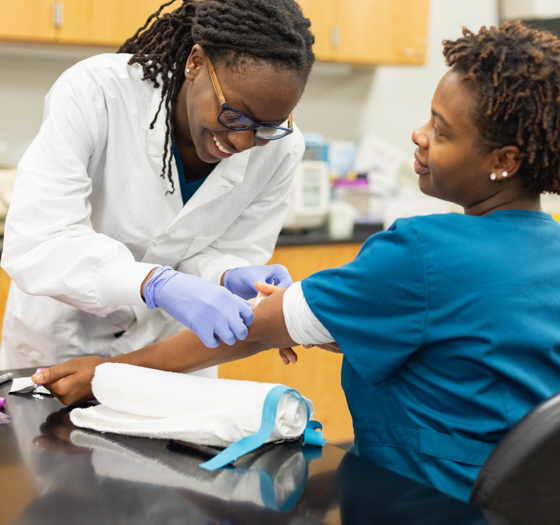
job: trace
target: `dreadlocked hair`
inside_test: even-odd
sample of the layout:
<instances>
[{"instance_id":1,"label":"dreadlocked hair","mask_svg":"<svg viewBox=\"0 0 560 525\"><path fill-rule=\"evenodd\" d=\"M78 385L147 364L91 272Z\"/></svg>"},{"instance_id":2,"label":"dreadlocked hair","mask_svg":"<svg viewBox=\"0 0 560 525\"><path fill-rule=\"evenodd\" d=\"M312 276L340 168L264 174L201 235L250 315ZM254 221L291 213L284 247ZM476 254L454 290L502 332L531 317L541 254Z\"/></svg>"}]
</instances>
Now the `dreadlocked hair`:
<instances>
[{"instance_id":1,"label":"dreadlocked hair","mask_svg":"<svg viewBox=\"0 0 560 525\"><path fill-rule=\"evenodd\" d=\"M517 145L520 151L519 158L522 162L520 173L526 190L533 195L546 192L560 194L560 39L548 32L529 28L518 21L502 23L499 27L482 28L477 35L463 27L463 37L455 41L445 40L443 44L446 62L461 74L463 82L473 82L478 92L478 107L474 108L473 120L479 129L483 148L489 151L509 145Z\"/></svg>"},{"instance_id":2,"label":"dreadlocked hair","mask_svg":"<svg viewBox=\"0 0 560 525\"><path fill-rule=\"evenodd\" d=\"M161 6L156 12L149 16L145 24L119 48L118 53L132 53L129 65L138 64L143 68L143 80L149 80L157 87L162 86L161 102L150 126L152 130L163 106L166 120L166 132L164 144L162 178L168 177L174 194L175 188L172 176L172 144L174 132L173 115L178 94L185 79L184 68L193 46L198 43L214 64L224 63L230 67L243 64L246 58L258 59L273 62L277 67L298 72L305 85L315 58L312 48L315 39L309 29L311 21L303 16L301 9L294 0L182 0L182 5L172 12L162 14L163 9L177 0L171 0Z\"/></svg>"}]
</instances>

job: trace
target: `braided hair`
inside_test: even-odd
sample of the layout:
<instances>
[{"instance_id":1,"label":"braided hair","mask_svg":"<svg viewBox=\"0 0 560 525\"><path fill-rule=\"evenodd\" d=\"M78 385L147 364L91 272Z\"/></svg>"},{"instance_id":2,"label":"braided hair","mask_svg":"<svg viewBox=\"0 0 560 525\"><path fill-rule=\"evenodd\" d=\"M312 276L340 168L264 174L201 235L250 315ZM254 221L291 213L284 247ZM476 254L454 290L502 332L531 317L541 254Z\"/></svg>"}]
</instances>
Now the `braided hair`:
<instances>
[{"instance_id":1,"label":"braided hair","mask_svg":"<svg viewBox=\"0 0 560 525\"><path fill-rule=\"evenodd\" d=\"M157 87L162 86L161 102L150 126L152 130L163 106L165 107L166 131L164 144L162 178L166 175L171 184L173 193L175 189L171 174L172 156L171 150L174 131L173 117L177 96L185 79L185 65L193 46L198 43L214 64L223 63L229 67L241 66L247 58L274 62L276 67L297 72L305 85L315 59L312 48L315 39L309 29L311 21L303 16L301 9L294 0L182 0L182 5L172 12L161 14L163 9L177 0L171 0L161 6L156 12L149 16L145 24L119 48L118 53L132 53L129 65L140 64L143 70L143 80L149 80Z\"/></svg>"},{"instance_id":2,"label":"braided hair","mask_svg":"<svg viewBox=\"0 0 560 525\"><path fill-rule=\"evenodd\" d=\"M462 82L474 82L478 92L479 103L474 110L473 119L479 129L482 141L481 147L488 151L510 145L517 145L520 151L519 158L522 162L520 173L526 190L533 195L547 192L560 194L560 39L550 33L530 28L518 22L504 22L498 27L482 28L477 35L463 27L463 36L455 41L444 40L444 52L447 64L462 74Z\"/></svg>"}]
</instances>

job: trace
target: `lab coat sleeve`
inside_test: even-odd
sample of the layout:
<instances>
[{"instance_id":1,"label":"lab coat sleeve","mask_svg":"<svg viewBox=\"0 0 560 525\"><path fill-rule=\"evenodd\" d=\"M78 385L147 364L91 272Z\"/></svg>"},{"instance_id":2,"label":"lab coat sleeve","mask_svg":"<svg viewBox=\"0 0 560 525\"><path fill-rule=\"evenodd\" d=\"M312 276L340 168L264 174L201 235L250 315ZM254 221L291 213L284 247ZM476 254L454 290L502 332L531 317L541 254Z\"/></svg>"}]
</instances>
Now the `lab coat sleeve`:
<instances>
[{"instance_id":1,"label":"lab coat sleeve","mask_svg":"<svg viewBox=\"0 0 560 525\"><path fill-rule=\"evenodd\" d=\"M180 264L179 271L193 274L219 285L222 274L227 270L238 267L266 264L271 257L288 210L295 170L301 161L305 147L301 133L297 130L299 137L293 149L287 153L278 165L273 175L264 186L263 190L225 232L208 247Z\"/></svg>"},{"instance_id":2,"label":"lab coat sleeve","mask_svg":"<svg viewBox=\"0 0 560 525\"><path fill-rule=\"evenodd\" d=\"M87 74L73 68L59 79L46 97L44 121L38 135L20 162L6 224L2 265L17 286L27 294L52 297L82 310L97 314L106 314L125 304L143 305L140 290L141 282L154 266L136 262L124 244L94 231L90 220L91 206L88 200L92 187L92 181L87 172L88 162L97 147L106 140L107 117L103 94Z\"/></svg>"}]
</instances>

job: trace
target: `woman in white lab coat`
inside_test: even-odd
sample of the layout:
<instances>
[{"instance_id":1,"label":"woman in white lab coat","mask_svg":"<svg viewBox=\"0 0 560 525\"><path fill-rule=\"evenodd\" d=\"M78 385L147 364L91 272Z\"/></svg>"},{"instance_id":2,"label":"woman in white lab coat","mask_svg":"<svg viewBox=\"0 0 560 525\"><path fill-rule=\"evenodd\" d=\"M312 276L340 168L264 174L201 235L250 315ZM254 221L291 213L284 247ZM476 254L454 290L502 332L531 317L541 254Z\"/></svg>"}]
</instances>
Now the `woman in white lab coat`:
<instances>
[{"instance_id":1,"label":"woman in white lab coat","mask_svg":"<svg viewBox=\"0 0 560 525\"><path fill-rule=\"evenodd\" d=\"M0 369L53 364L81 355L111 356L129 352L189 327L209 346L216 346L220 339L230 344L245 337L253 314L245 299L255 295L255 280L289 284L289 275L283 266L263 266L270 258L287 209L292 177L305 149L300 131L291 123L291 113L301 96L314 59L309 23L294 0L184 0L177 10L160 16L161 9L115 54L101 55L82 61L63 74L46 97L44 121L40 131L20 163L6 226L2 265L13 280L6 310L0 354Z\"/></svg>"}]
</instances>

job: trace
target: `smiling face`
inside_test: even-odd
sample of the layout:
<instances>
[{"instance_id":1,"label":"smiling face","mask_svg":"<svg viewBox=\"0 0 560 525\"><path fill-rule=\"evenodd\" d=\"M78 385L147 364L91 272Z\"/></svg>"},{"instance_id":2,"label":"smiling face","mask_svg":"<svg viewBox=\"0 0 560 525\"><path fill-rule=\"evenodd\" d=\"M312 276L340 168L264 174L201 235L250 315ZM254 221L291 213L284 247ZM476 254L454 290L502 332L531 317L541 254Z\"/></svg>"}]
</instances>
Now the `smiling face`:
<instances>
[{"instance_id":1,"label":"smiling face","mask_svg":"<svg viewBox=\"0 0 560 525\"><path fill-rule=\"evenodd\" d=\"M195 45L187 62L186 79L178 95L175 118L176 140L195 148L197 157L205 163L215 163L253 147L267 145L268 141L257 139L254 134L254 130L235 131L225 127L217 121L221 107L212 83L208 69L208 59L200 46ZM229 69L224 65L214 64L216 75L228 105L246 114L259 123L286 126L286 121L300 98L304 87L296 72L277 68L271 63L254 60L246 60L243 64L233 69Z\"/></svg>"},{"instance_id":2,"label":"smiling face","mask_svg":"<svg viewBox=\"0 0 560 525\"><path fill-rule=\"evenodd\" d=\"M419 187L423 193L444 200L460 204L466 208L483 199L496 189L489 177L493 169L493 154L481 152L479 132L471 118L472 108L476 98L476 93L471 85L461 82L461 76L451 69L444 75L437 88L432 101L431 118L424 126L415 130L412 137L413 141L418 147L415 153L415 170L419 177Z\"/></svg>"},{"instance_id":3,"label":"smiling face","mask_svg":"<svg viewBox=\"0 0 560 525\"><path fill-rule=\"evenodd\" d=\"M422 192L428 195L463 206L468 214L479 215L501 208L526 207L527 194L523 187L520 177L514 177L522 164L516 159L519 152L517 146L507 146L487 152L483 147L479 131L471 116L477 111L478 96L475 85L471 82L462 82L460 73L452 69L444 75L437 88L432 101L431 118L426 124L413 132L412 140L418 146L415 152L415 170L419 177L419 186Z\"/></svg>"}]
</instances>

